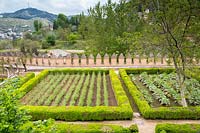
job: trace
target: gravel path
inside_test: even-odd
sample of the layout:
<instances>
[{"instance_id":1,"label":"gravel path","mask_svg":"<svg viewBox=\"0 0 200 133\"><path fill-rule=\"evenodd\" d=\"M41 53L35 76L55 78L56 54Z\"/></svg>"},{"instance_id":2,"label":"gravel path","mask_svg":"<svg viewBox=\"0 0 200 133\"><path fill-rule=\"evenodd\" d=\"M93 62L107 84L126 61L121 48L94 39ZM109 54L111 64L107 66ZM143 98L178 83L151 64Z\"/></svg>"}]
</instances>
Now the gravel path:
<instances>
[{"instance_id":1,"label":"gravel path","mask_svg":"<svg viewBox=\"0 0 200 133\"><path fill-rule=\"evenodd\" d=\"M137 124L137 125L139 129L139 133L154 133L155 131L155 126L158 124L165 123L182 124L200 124L200 120L146 120L140 117L137 117L132 120L118 121L109 121L93 122L69 122L67 123L74 124L85 124L92 123L107 124L120 125L124 127L128 127L132 125L133 124Z\"/></svg>"}]
</instances>

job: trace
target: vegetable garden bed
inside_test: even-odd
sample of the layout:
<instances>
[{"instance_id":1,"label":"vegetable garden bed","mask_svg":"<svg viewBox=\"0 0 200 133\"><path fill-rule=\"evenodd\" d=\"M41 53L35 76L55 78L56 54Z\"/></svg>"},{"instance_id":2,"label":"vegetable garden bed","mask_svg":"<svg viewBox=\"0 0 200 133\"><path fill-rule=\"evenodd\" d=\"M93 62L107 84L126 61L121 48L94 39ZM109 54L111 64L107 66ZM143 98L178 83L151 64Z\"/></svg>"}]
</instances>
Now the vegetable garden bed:
<instances>
[{"instance_id":1,"label":"vegetable garden bed","mask_svg":"<svg viewBox=\"0 0 200 133\"><path fill-rule=\"evenodd\" d=\"M174 69L168 68L169 69L149 68L140 69L122 69L120 70L120 74L129 92L132 96L139 110L143 116L144 118L153 119L200 119L200 110L198 94L199 94L199 81L193 76L194 79L190 78L189 77L186 81L187 91L187 100L190 105L189 107L181 107L180 104L180 95L177 88L177 84L175 79ZM160 105L155 106L155 101ZM132 74L131 77L127 75ZM192 105L197 105L195 106L190 106Z\"/></svg>"},{"instance_id":2,"label":"vegetable garden bed","mask_svg":"<svg viewBox=\"0 0 200 133\"><path fill-rule=\"evenodd\" d=\"M113 120L132 119L132 110L127 97L121 85L120 81L114 71L115 70L95 69L56 69L54 70L44 70L37 76L22 86L19 90L22 98L21 101L24 105L25 104L30 106L24 106L23 108L29 109L32 116L33 120L53 118L53 119L60 120L76 121L77 120Z\"/></svg>"},{"instance_id":3,"label":"vegetable garden bed","mask_svg":"<svg viewBox=\"0 0 200 133\"><path fill-rule=\"evenodd\" d=\"M64 73L60 72L56 73L51 73L51 71L48 75L29 92L21 99L21 102L26 105L52 106L117 106L117 103L115 99L115 96L112 89L109 76L107 72L102 72L94 73L96 72L88 73L83 72L81 73Z\"/></svg>"},{"instance_id":4,"label":"vegetable garden bed","mask_svg":"<svg viewBox=\"0 0 200 133\"><path fill-rule=\"evenodd\" d=\"M168 106L181 106L181 101L180 90L178 86L178 84L176 80L176 73L173 72L168 74L167 73L157 74L149 74L146 72L144 72L138 75L133 74L129 74L130 77L133 82L137 87L140 92L144 95L144 97L151 106L151 107ZM186 92L186 99L189 105L192 106L200 105L200 85L199 81L193 78L187 78L185 82Z\"/></svg>"}]
</instances>

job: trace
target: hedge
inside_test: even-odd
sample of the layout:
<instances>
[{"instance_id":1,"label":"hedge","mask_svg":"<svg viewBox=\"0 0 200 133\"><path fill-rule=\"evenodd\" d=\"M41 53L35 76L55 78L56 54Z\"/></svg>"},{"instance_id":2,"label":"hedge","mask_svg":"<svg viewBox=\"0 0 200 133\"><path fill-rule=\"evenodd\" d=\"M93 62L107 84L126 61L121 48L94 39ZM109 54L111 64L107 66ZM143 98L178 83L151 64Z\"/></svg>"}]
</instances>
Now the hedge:
<instances>
[{"instance_id":1,"label":"hedge","mask_svg":"<svg viewBox=\"0 0 200 133\"><path fill-rule=\"evenodd\" d=\"M59 133L64 133L68 132L73 133L103 133L107 132L122 133L138 133L138 129L137 125L131 125L130 127L126 128L125 128L121 126L115 125L99 124L72 124L60 123L56 123L57 131Z\"/></svg>"},{"instance_id":2,"label":"hedge","mask_svg":"<svg viewBox=\"0 0 200 133\"><path fill-rule=\"evenodd\" d=\"M129 102L128 98L127 98L120 81L114 71L115 70L109 70L111 71L106 70L90 69L63 69L59 70L46 70L42 71L39 75L32 79L28 82L23 85L19 90L20 91L22 95L21 94L22 97L34 87L39 82L46 76L50 73L55 72L74 72L72 71L78 72L78 70L89 72L96 71L105 71L109 72L110 77L112 86L114 91L118 106L99 106L91 107L83 106L85 107L75 106L27 106L21 107L27 109L28 109L30 113L32 116L32 120L41 120L51 118L56 120L75 121L79 120L83 121L88 120L86 121L93 120L123 120L132 119L133 116L132 109Z\"/></svg>"},{"instance_id":3,"label":"hedge","mask_svg":"<svg viewBox=\"0 0 200 133\"><path fill-rule=\"evenodd\" d=\"M200 124L170 124L166 123L164 124L157 124L155 130L156 133L200 133Z\"/></svg>"},{"instance_id":4,"label":"hedge","mask_svg":"<svg viewBox=\"0 0 200 133\"><path fill-rule=\"evenodd\" d=\"M74 69L68 68L66 69L49 69L48 71L53 74L56 73L65 73L63 74L70 73L76 74L79 73L84 73L82 72L86 73L90 73L90 74L94 72L97 74L99 72L105 72L107 75L109 72L109 70L107 69L97 69L93 68L93 69L88 68L82 69Z\"/></svg>"},{"instance_id":5,"label":"hedge","mask_svg":"<svg viewBox=\"0 0 200 133\"><path fill-rule=\"evenodd\" d=\"M36 83L38 83L43 79L46 77L49 72L46 70L43 71L38 75L35 77L31 79L27 82L25 83L19 88L17 93L21 94L20 95L20 99L21 98L27 93L36 85L38 84Z\"/></svg>"},{"instance_id":6,"label":"hedge","mask_svg":"<svg viewBox=\"0 0 200 133\"><path fill-rule=\"evenodd\" d=\"M200 68L193 68L192 72L191 70L186 70L186 73L188 76L196 79L200 82Z\"/></svg>"},{"instance_id":7,"label":"hedge","mask_svg":"<svg viewBox=\"0 0 200 133\"><path fill-rule=\"evenodd\" d=\"M140 112L143 116L144 118L149 119L200 119L200 106L192 107L165 107L151 108L150 106L143 96L143 94L138 90L136 85L132 82L130 78L127 74L128 73L133 73L138 74L145 71L152 74L154 73L167 72L171 72L175 70L170 68L169 69L151 68L142 68L144 69L120 69L120 75L124 82L124 83L136 104ZM127 70L127 72L125 71Z\"/></svg>"},{"instance_id":8,"label":"hedge","mask_svg":"<svg viewBox=\"0 0 200 133\"><path fill-rule=\"evenodd\" d=\"M35 77L35 74L33 73L27 73L25 76L20 78L21 82L21 86L22 85L31 79Z\"/></svg>"}]
</instances>

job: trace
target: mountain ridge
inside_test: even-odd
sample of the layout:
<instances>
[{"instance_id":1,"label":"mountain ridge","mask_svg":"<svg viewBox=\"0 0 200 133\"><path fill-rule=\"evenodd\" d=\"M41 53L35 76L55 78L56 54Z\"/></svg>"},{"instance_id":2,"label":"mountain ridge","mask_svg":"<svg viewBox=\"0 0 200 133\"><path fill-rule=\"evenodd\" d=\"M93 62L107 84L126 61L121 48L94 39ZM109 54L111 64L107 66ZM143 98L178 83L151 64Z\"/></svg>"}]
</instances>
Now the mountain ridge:
<instances>
[{"instance_id":1,"label":"mountain ridge","mask_svg":"<svg viewBox=\"0 0 200 133\"><path fill-rule=\"evenodd\" d=\"M15 18L29 20L35 18L41 18L46 19L52 22L53 21L57 18L57 15L50 13L46 11L44 11L34 8L23 8L25 9L21 9L16 11L12 13L4 13L0 14L0 16L1 14L3 18Z\"/></svg>"}]
</instances>

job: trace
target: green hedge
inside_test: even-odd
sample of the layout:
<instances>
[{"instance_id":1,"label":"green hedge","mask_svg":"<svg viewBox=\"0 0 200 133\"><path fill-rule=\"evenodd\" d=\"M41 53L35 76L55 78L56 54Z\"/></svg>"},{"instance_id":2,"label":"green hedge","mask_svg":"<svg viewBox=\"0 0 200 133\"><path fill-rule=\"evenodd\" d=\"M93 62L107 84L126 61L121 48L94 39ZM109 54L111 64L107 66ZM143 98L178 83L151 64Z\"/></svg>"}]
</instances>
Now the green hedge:
<instances>
[{"instance_id":1,"label":"green hedge","mask_svg":"<svg viewBox=\"0 0 200 133\"><path fill-rule=\"evenodd\" d=\"M120 81L114 71L115 70L109 70L111 71L105 70L101 70L109 72L110 77L112 86L114 91L118 106L100 106L90 107L84 106L86 107L74 106L67 106L69 107L63 106L25 106L22 108L28 109L31 115L33 120L40 120L45 119L52 118L56 120L75 121L79 120L83 121L88 120L86 121L93 120L121 120L132 119L133 115L131 107L128 98L127 98ZM40 74L26 83L18 90L22 93L22 97L28 92L49 73L54 72L66 72L68 71L73 72L73 69L62 69L60 70L50 70L52 71L46 70L42 71ZM85 72L92 72L93 70L94 69L79 69L83 72L85 70L87 71ZM99 71L95 68L94 71ZM75 70L76 73L78 69L76 69Z\"/></svg>"},{"instance_id":2,"label":"green hedge","mask_svg":"<svg viewBox=\"0 0 200 133\"><path fill-rule=\"evenodd\" d=\"M25 76L20 78L21 82L22 85L31 79L35 77L35 74L33 73L27 73Z\"/></svg>"},{"instance_id":3,"label":"green hedge","mask_svg":"<svg viewBox=\"0 0 200 133\"><path fill-rule=\"evenodd\" d=\"M20 98L21 98L35 86L38 84L36 83L38 83L47 76L49 72L46 70L43 71L38 75L35 77L31 79L27 82L22 85L18 90L18 91L16 92L20 94Z\"/></svg>"},{"instance_id":4,"label":"green hedge","mask_svg":"<svg viewBox=\"0 0 200 133\"><path fill-rule=\"evenodd\" d=\"M112 133L110 132L119 133L138 133L138 129L137 125L133 125L128 128L125 128L121 126L115 125L98 124L72 124L60 123L56 123L56 126L58 130L57 132L62 133L68 133L66 132L75 133L103 133L107 132Z\"/></svg>"},{"instance_id":5,"label":"green hedge","mask_svg":"<svg viewBox=\"0 0 200 133\"><path fill-rule=\"evenodd\" d=\"M200 82L200 68L195 68L191 71L192 70L186 70L186 73L188 76L196 79Z\"/></svg>"},{"instance_id":6,"label":"green hedge","mask_svg":"<svg viewBox=\"0 0 200 133\"><path fill-rule=\"evenodd\" d=\"M177 124L171 124L165 123L167 124L157 124L155 130L156 133L200 133L200 124L179 124L181 125Z\"/></svg>"},{"instance_id":7,"label":"green hedge","mask_svg":"<svg viewBox=\"0 0 200 133\"><path fill-rule=\"evenodd\" d=\"M136 74L140 74L145 71L146 72L149 74L154 74L158 73L158 74L166 72L164 73L170 73L175 71L175 69L173 68L127 68L129 69L125 69L127 74L131 74L129 73Z\"/></svg>"},{"instance_id":8,"label":"green hedge","mask_svg":"<svg viewBox=\"0 0 200 133\"><path fill-rule=\"evenodd\" d=\"M136 85L132 82L130 78L127 74L126 69L120 69L120 75L124 82L128 90L136 104L143 117L147 119L200 119L200 106L192 107L165 107L151 108L150 106L143 96L143 94L138 90ZM143 71L143 72L147 70L151 74L159 72L169 72L174 70L172 68L168 69L150 68L146 68L142 69L127 69L128 73L138 73Z\"/></svg>"},{"instance_id":9,"label":"green hedge","mask_svg":"<svg viewBox=\"0 0 200 133\"><path fill-rule=\"evenodd\" d=\"M76 74L79 73L84 73L82 72L86 73L90 73L90 74L94 72L97 74L99 72L105 72L107 75L109 72L109 70L107 69L91 69L87 68L83 69L73 69L67 68L69 69L49 69L48 71L53 74L58 73L65 73L63 74L70 73Z\"/></svg>"}]
</instances>

